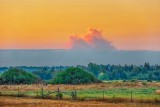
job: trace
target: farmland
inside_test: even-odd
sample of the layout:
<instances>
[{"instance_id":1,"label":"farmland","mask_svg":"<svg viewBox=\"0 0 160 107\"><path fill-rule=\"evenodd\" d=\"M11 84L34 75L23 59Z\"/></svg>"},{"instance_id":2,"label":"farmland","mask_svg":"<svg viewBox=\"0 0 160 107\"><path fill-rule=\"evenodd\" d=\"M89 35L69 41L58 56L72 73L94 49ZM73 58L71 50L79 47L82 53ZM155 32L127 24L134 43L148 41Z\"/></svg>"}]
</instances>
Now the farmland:
<instances>
[{"instance_id":1,"label":"farmland","mask_svg":"<svg viewBox=\"0 0 160 107\"><path fill-rule=\"evenodd\" d=\"M160 83L158 82L149 82L141 81L133 82L113 81L107 81L109 82L95 84L83 85L62 85L64 84L58 85L2 85L0 86L0 90L1 98L5 97L6 100L5 102L8 104L10 103L6 102L7 101L11 101L12 104L13 97L19 97L19 99L28 99L24 101L33 99L33 101L37 102L41 101L45 103L47 103L47 102L44 101L49 101L48 103L49 103L53 102L54 104L57 100L56 97L56 93L51 93L54 91L56 92L58 87L59 87L60 91L63 95L62 99L57 102L59 102L68 103L68 101L73 101L70 94L75 90L77 91L77 97L76 101L83 101L84 105L87 104L86 101L93 101L98 102L98 104L103 102L104 104L117 103L133 103L133 107L135 103L142 104L151 104L149 103L155 104L159 104L160 102ZM122 107L128 106L126 104L122 104ZM45 96L42 96L42 88L43 90L43 95ZM74 106L74 103L72 102L71 105L73 104Z\"/></svg>"},{"instance_id":2,"label":"farmland","mask_svg":"<svg viewBox=\"0 0 160 107\"><path fill-rule=\"evenodd\" d=\"M145 104L131 103L133 104L129 103L109 103L93 101L87 101L83 102L79 101L59 101L55 100L37 99L19 98L9 97L0 97L0 106L5 107L144 107L142 106L149 107L159 107L159 105L157 104Z\"/></svg>"},{"instance_id":3,"label":"farmland","mask_svg":"<svg viewBox=\"0 0 160 107\"><path fill-rule=\"evenodd\" d=\"M68 107L75 106L80 107L105 106L118 107L116 106L122 107L126 107L130 106L133 107L140 106L157 107L160 103L160 82L156 81L140 80L124 80L98 81L95 77L90 74L83 71L78 68L72 68L67 70L69 73L64 72L61 72L61 76L59 73L57 80L58 80L56 84L50 84L45 81L42 82L39 78L33 75L19 69L12 69L6 73L3 74L2 79L4 83L6 83L7 84L0 85L0 106L20 106L33 107L38 106L43 107L47 105L49 107L54 105L56 107L64 107L64 106ZM91 78L87 80L88 82L81 84L79 83L86 81L86 75ZM34 79L29 77L35 77L39 81L29 81ZM77 69L79 74L73 76L72 74L76 74L76 73L72 71L77 71ZM67 82L63 80L66 79L68 83L69 84L61 84ZM20 82L22 79L24 83L20 84ZM80 74L81 76L81 80L76 78L80 78L79 77ZM81 75L82 74L83 74L86 73L85 75ZM27 75L25 74L29 75L31 76L25 76ZM70 72L71 75L68 75ZM91 81L89 80L93 80L93 82ZM19 76L14 76L17 75Z\"/></svg>"}]
</instances>

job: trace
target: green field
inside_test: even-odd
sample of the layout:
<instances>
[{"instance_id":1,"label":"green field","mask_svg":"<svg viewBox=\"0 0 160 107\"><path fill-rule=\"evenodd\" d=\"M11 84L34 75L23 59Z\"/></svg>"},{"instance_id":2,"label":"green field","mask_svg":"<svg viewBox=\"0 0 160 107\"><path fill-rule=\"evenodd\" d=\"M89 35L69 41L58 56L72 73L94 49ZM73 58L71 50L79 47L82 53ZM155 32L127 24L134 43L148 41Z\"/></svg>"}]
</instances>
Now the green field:
<instances>
[{"instance_id":1,"label":"green field","mask_svg":"<svg viewBox=\"0 0 160 107\"><path fill-rule=\"evenodd\" d=\"M106 100L110 101L113 100L117 100L124 101L122 100L132 101L130 100L134 101L138 100L146 102L151 102L153 101L160 102L160 94L155 92L157 91L155 90L160 90L160 87L154 87L156 86L150 87L132 87L128 88L118 87L109 89L105 88L100 88L100 86L97 86L97 89L89 88L88 89L86 85L86 88L78 89L76 90L77 94L77 100L83 100L81 101L90 100ZM33 86L33 89L18 88L20 87L18 86L14 86L14 88L8 89L2 89L0 92L2 97L3 96L14 96L29 97L38 98L42 98L43 95L43 98L52 99L56 99L56 94L58 93L47 94L54 91L56 91L56 89L52 90L53 89L46 88L44 87L42 92L42 88L37 88L36 90ZM73 93L73 89L72 88L66 89L65 88L61 90L60 91L61 94L62 92L63 96L62 100L63 99L67 100L72 99L71 94L72 91ZM82 86L78 86L76 87L80 87ZM22 85L21 87L23 87Z\"/></svg>"}]
</instances>

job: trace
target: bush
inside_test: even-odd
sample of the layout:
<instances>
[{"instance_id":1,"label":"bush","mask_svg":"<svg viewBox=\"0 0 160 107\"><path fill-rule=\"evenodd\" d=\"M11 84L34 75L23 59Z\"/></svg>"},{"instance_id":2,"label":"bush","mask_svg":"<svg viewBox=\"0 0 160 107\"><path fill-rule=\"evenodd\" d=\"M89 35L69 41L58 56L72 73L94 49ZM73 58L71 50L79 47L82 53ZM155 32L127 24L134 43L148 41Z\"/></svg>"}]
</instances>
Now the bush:
<instances>
[{"instance_id":1,"label":"bush","mask_svg":"<svg viewBox=\"0 0 160 107\"><path fill-rule=\"evenodd\" d=\"M127 80L123 80L122 82L127 82Z\"/></svg>"},{"instance_id":2,"label":"bush","mask_svg":"<svg viewBox=\"0 0 160 107\"><path fill-rule=\"evenodd\" d=\"M139 80L133 79L131 80L129 81L131 82L137 82Z\"/></svg>"},{"instance_id":3,"label":"bush","mask_svg":"<svg viewBox=\"0 0 160 107\"><path fill-rule=\"evenodd\" d=\"M61 93L57 93L56 96L57 100L59 96L59 99L62 99L63 98L63 94Z\"/></svg>"},{"instance_id":4,"label":"bush","mask_svg":"<svg viewBox=\"0 0 160 107\"><path fill-rule=\"evenodd\" d=\"M150 79L148 79L147 82L152 82L152 80Z\"/></svg>"},{"instance_id":5,"label":"bush","mask_svg":"<svg viewBox=\"0 0 160 107\"><path fill-rule=\"evenodd\" d=\"M21 69L16 68L12 68L2 74L1 77L1 84L29 84L36 83L40 82L40 81L39 77L36 76L32 74L28 73L25 71Z\"/></svg>"},{"instance_id":6,"label":"bush","mask_svg":"<svg viewBox=\"0 0 160 107\"><path fill-rule=\"evenodd\" d=\"M72 67L70 68L69 68L66 70L58 73L54 80L53 79L53 84L80 84L93 83L97 82L97 79L91 74L77 67L75 68L76 67Z\"/></svg>"}]
</instances>

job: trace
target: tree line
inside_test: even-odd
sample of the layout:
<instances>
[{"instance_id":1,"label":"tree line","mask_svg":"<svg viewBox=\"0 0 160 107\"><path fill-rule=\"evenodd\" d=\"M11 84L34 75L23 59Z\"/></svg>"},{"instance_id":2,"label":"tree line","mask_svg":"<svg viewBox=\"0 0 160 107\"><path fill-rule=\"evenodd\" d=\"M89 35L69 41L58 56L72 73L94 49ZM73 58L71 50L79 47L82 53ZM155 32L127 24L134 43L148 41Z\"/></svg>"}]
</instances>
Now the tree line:
<instances>
[{"instance_id":1,"label":"tree line","mask_svg":"<svg viewBox=\"0 0 160 107\"><path fill-rule=\"evenodd\" d=\"M82 69L84 69L83 70L92 74L98 79L101 80L134 80L132 79L139 80L156 80L156 81L160 80L160 65L156 64L157 65L150 65L149 62L147 62L143 64L145 65L126 65L128 64L122 65L112 65L108 64L106 65L93 63L89 63L87 66L79 65L75 66ZM71 67L66 67L61 66L59 67L64 69L60 70L56 70L55 67L42 67L40 70L34 71L32 73L40 77L44 80L49 80L56 77L56 76L59 72L64 71Z\"/></svg>"},{"instance_id":2,"label":"tree line","mask_svg":"<svg viewBox=\"0 0 160 107\"><path fill-rule=\"evenodd\" d=\"M157 65L151 65L147 62L143 65L138 65L140 66L134 65L126 65L128 64L122 65L114 65L106 64L108 65L99 64L101 65L94 63L90 63L86 66L78 65L75 67L71 67L67 66L63 67L64 66L54 67L46 67L48 66L42 67L27 67L23 66L21 69L21 67L11 68L4 68L4 67L1 69L7 69L4 73L0 73L0 83L4 83L9 84L13 82L13 83L17 84L21 83L28 84L40 82L44 81L45 82L54 84L61 83L77 84L84 83L90 83L92 80L92 82L97 81L97 79L101 81L114 80L144 80L153 81L151 80L159 81L160 79L160 65L156 64ZM74 81L72 80L75 79ZM74 83L71 82L76 82Z\"/></svg>"},{"instance_id":3,"label":"tree line","mask_svg":"<svg viewBox=\"0 0 160 107\"><path fill-rule=\"evenodd\" d=\"M122 65L109 65L111 64L105 65L101 65L103 64L99 65L94 63L89 63L87 67L83 66L78 65L80 66L79 67L84 69L92 73L98 78L101 80L129 80L133 79L142 80L160 80L160 65L151 65L147 62L143 65L138 66L134 65L126 65L128 64Z\"/></svg>"}]
</instances>

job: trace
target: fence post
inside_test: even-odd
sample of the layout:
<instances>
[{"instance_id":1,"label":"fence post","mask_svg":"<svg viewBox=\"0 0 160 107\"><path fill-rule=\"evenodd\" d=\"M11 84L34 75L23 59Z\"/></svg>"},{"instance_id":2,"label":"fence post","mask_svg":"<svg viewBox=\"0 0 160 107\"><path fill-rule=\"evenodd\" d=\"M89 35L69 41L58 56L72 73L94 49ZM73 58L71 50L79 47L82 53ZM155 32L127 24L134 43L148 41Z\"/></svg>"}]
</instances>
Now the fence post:
<instances>
[{"instance_id":1,"label":"fence post","mask_svg":"<svg viewBox=\"0 0 160 107\"><path fill-rule=\"evenodd\" d=\"M75 101L77 98L77 91L75 89Z\"/></svg>"},{"instance_id":2,"label":"fence post","mask_svg":"<svg viewBox=\"0 0 160 107\"><path fill-rule=\"evenodd\" d=\"M115 94L115 88L114 91L114 99L116 97Z\"/></svg>"},{"instance_id":3,"label":"fence post","mask_svg":"<svg viewBox=\"0 0 160 107\"><path fill-rule=\"evenodd\" d=\"M115 87L114 90L113 98L112 99L114 103L115 101L115 96L116 98L115 91Z\"/></svg>"},{"instance_id":4,"label":"fence post","mask_svg":"<svg viewBox=\"0 0 160 107\"><path fill-rule=\"evenodd\" d=\"M131 90L131 103L133 100L132 96L133 98L132 94L133 94Z\"/></svg>"},{"instance_id":5,"label":"fence post","mask_svg":"<svg viewBox=\"0 0 160 107\"><path fill-rule=\"evenodd\" d=\"M20 91L18 86L18 98L20 95Z\"/></svg>"},{"instance_id":6,"label":"fence post","mask_svg":"<svg viewBox=\"0 0 160 107\"><path fill-rule=\"evenodd\" d=\"M36 96L38 99L38 91L34 91L36 92Z\"/></svg>"},{"instance_id":7,"label":"fence post","mask_svg":"<svg viewBox=\"0 0 160 107\"><path fill-rule=\"evenodd\" d=\"M103 92L103 101L104 99L104 90Z\"/></svg>"},{"instance_id":8,"label":"fence post","mask_svg":"<svg viewBox=\"0 0 160 107\"><path fill-rule=\"evenodd\" d=\"M77 91L75 90L74 89L72 93L71 91L72 100L76 100L77 96Z\"/></svg>"},{"instance_id":9,"label":"fence post","mask_svg":"<svg viewBox=\"0 0 160 107\"><path fill-rule=\"evenodd\" d=\"M44 91L42 86L41 91L41 97L44 98L44 92L42 91Z\"/></svg>"},{"instance_id":10,"label":"fence post","mask_svg":"<svg viewBox=\"0 0 160 107\"><path fill-rule=\"evenodd\" d=\"M57 97L59 101L60 98L60 90L58 86L58 91L57 89L58 94Z\"/></svg>"}]
</instances>

